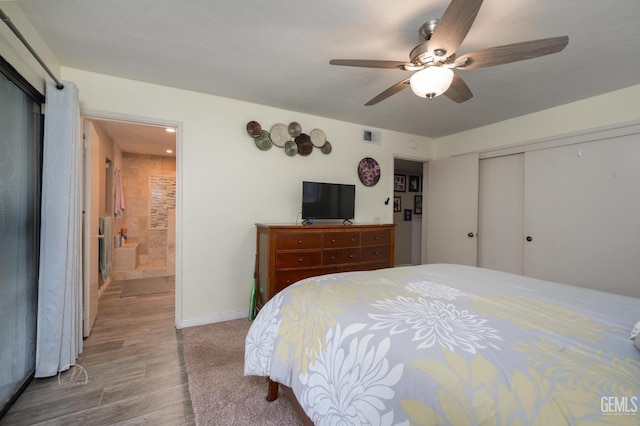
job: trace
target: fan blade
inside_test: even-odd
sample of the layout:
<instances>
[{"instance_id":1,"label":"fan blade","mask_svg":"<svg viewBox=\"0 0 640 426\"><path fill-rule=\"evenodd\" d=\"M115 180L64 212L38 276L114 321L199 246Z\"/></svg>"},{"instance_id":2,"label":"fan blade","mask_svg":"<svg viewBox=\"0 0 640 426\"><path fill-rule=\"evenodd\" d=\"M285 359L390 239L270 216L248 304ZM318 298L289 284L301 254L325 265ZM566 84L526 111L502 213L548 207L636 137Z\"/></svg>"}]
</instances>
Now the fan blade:
<instances>
[{"instance_id":1,"label":"fan blade","mask_svg":"<svg viewBox=\"0 0 640 426\"><path fill-rule=\"evenodd\" d=\"M551 38L535 40L490 48L470 53L465 54L456 59L456 63L463 63L457 69L465 70L500 65L530 59L559 52L567 46L569 40L567 36L560 36Z\"/></svg>"},{"instance_id":2,"label":"fan blade","mask_svg":"<svg viewBox=\"0 0 640 426\"><path fill-rule=\"evenodd\" d=\"M410 86L410 79L406 79L399 82L384 91L366 103L365 106L369 106L374 105L387 98Z\"/></svg>"},{"instance_id":3,"label":"fan blade","mask_svg":"<svg viewBox=\"0 0 640 426\"><path fill-rule=\"evenodd\" d=\"M445 96L454 101L458 103L464 102L472 98L473 94L463 79L456 74L454 74L453 80L449 88L444 93Z\"/></svg>"},{"instance_id":4,"label":"fan blade","mask_svg":"<svg viewBox=\"0 0 640 426\"><path fill-rule=\"evenodd\" d=\"M445 52L443 56L448 57L455 53L465 38L473 23L482 4L482 0L452 0L437 24L433 33L429 41L429 51L441 50Z\"/></svg>"},{"instance_id":5,"label":"fan blade","mask_svg":"<svg viewBox=\"0 0 640 426\"><path fill-rule=\"evenodd\" d=\"M393 69L399 69L403 70L407 66L414 66L410 63L397 61L375 60L344 59L333 59L329 61L331 65L351 66L358 67L376 68Z\"/></svg>"}]
</instances>

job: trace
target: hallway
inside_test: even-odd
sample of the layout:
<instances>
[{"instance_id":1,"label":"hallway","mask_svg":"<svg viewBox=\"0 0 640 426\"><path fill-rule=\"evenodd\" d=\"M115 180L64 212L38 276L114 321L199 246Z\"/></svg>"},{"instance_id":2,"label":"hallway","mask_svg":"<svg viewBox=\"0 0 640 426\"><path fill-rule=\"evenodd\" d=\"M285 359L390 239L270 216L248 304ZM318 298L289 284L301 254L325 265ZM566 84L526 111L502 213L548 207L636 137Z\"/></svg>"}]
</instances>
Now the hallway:
<instances>
[{"instance_id":1,"label":"hallway","mask_svg":"<svg viewBox=\"0 0 640 426\"><path fill-rule=\"evenodd\" d=\"M23 394L0 422L1 425L57 424L62 425L103 425L116 424L191 425L195 424L182 352L181 332L174 327L174 277L162 277L112 282L100 299L98 316L92 333L84 342L84 347L75 367L57 377L42 379L34 379Z\"/></svg>"}]
</instances>

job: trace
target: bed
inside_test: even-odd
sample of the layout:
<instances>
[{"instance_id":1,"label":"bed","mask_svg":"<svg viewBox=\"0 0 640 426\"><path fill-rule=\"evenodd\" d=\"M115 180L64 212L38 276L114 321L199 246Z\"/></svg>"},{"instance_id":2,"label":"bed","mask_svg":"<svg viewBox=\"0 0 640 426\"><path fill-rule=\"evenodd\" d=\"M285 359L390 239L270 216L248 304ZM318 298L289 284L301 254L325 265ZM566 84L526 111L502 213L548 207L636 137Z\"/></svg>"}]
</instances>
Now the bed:
<instances>
[{"instance_id":1,"label":"bed","mask_svg":"<svg viewBox=\"0 0 640 426\"><path fill-rule=\"evenodd\" d=\"M245 375L264 376L291 389L304 413L315 425L379 425L496 424L500 425L617 424L640 424L640 352L630 338L631 329L640 318L640 299L559 284L485 269L458 265L438 264L326 275L303 280L278 293L260 310L245 339Z\"/></svg>"}]
</instances>

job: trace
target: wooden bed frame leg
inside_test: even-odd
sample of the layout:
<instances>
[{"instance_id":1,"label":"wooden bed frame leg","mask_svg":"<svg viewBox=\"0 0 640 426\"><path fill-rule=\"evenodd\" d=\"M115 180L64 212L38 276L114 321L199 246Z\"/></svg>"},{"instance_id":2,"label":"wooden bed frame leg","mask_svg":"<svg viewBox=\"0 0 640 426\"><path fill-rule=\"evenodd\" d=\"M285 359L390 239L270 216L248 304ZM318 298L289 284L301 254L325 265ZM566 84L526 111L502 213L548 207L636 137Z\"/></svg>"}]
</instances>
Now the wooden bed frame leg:
<instances>
[{"instance_id":1,"label":"wooden bed frame leg","mask_svg":"<svg viewBox=\"0 0 640 426\"><path fill-rule=\"evenodd\" d=\"M275 382L270 379L268 379L268 391L267 398L266 396L267 401L271 402L277 399L279 387L277 382Z\"/></svg>"}]
</instances>

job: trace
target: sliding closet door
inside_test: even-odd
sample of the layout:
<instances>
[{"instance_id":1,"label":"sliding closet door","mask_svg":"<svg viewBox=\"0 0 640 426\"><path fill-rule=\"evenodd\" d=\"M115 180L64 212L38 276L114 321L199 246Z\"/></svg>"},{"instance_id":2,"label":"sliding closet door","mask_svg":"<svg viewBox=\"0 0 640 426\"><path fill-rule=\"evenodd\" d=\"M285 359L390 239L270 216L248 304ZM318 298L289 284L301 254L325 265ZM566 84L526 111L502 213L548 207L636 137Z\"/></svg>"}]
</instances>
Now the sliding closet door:
<instances>
[{"instance_id":1,"label":"sliding closet door","mask_svg":"<svg viewBox=\"0 0 640 426\"><path fill-rule=\"evenodd\" d=\"M640 204L640 142L638 134L525 153L525 256L524 275L591 288L605 289L611 292L640 297Z\"/></svg>"},{"instance_id":2,"label":"sliding closet door","mask_svg":"<svg viewBox=\"0 0 640 426\"><path fill-rule=\"evenodd\" d=\"M33 373L35 366L37 296L39 249L41 149L39 104L34 103L15 85L0 73L0 267L0 416L13 396Z\"/></svg>"},{"instance_id":3,"label":"sliding closet door","mask_svg":"<svg viewBox=\"0 0 640 426\"><path fill-rule=\"evenodd\" d=\"M478 231L478 266L522 275L524 268L523 264L524 236L524 153L491 158L480 160Z\"/></svg>"},{"instance_id":4,"label":"sliding closet door","mask_svg":"<svg viewBox=\"0 0 640 426\"><path fill-rule=\"evenodd\" d=\"M429 162L428 170L427 211L427 263L452 263L476 266L477 262L477 240L475 236L478 224L478 179L479 157L476 153Z\"/></svg>"}]
</instances>

